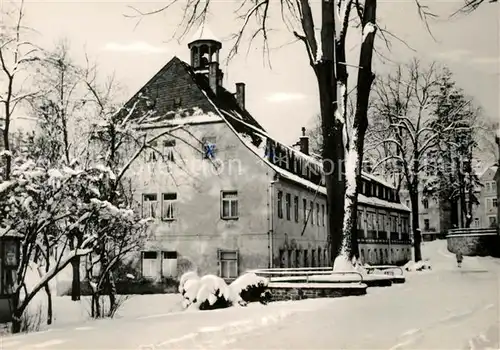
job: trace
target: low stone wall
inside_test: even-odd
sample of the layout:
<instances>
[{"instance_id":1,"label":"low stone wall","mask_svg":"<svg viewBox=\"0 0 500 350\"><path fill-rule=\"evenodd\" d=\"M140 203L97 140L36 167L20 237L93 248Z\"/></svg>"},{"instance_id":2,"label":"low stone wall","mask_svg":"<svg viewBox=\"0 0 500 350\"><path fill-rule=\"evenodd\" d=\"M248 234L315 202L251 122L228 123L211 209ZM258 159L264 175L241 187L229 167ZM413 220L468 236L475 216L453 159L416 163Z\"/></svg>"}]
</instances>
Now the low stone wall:
<instances>
[{"instance_id":1,"label":"low stone wall","mask_svg":"<svg viewBox=\"0 0 500 350\"><path fill-rule=\"evenodd\" d=\"M465 256L489 256L500 257L500 237L495 229L456 229L454 230L450 230L450 234L447 237L447 247L450 252L455 254L459 252Z\"/></svg>"},{"instance_id":2,"label":"low stone wall","mask_svg":"<svg viewBox=\"0 0 500 350\"><path fill-rule=\"evenodd\" d=\"M270 283L268 289L272 295L272 301L298 300L316 298L334 298L348 296L366 295L367 286L364 284L343 284L335 283L337 284L317 283L302 284L294 283Z\"/></svg>"}]
</instances>

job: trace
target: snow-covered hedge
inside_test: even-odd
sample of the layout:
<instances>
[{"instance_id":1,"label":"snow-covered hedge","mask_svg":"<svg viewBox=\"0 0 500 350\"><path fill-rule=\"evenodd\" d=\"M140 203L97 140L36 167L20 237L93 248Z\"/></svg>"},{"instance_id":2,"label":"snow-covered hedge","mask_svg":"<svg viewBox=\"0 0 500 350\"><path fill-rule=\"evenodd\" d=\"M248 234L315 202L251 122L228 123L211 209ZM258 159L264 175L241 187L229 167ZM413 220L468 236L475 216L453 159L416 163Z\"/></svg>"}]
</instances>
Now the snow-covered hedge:
<instances>
[{"instance_id":1,"label":"snow-covered hedge","mask_svg":"<svg viewBox=\"0 0 500 350\"><path fill-rule=\"evenodd\" d=\"M430 270L432 269L430 263L427 261L420 261L418 262L410 261L404 265L404 270L411 272L418 271Z\"/></svg>"},{"instance_id":2,"label":"snow-covered hedge","mask_svg":"<svg viewBox=\"0 0 500 350\"><path fill-rule=\"evenodd\" d=\"M268 279L257 276L253 273L248 273L239 277L228 286L223 279L214 275L207 275L200 278L196 272L190 271L182 275L179 284L179 291L183 297L183 307L191 309L208 310L233 306L245 306L249 302L256 301L267 302L270 296L266 292L266 288L268 284Z\"/></svg>"}]
</instances>

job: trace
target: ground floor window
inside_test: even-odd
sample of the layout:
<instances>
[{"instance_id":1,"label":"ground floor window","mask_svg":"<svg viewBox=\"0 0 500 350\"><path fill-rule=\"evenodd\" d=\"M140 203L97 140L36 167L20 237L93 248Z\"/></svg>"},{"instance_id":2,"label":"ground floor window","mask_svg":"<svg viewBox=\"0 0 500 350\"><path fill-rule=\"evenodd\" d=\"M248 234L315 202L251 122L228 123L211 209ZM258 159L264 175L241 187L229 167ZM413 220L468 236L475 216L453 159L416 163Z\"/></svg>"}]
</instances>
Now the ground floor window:
<instances>
[{"instance_id":1,"label":"ground floor window","mask_svg":"<svg viewBox=\"0 0 500 350\"><path fill-rule=\"evenodd\" d=\"M238 251L234 250L219 250L219 257L220 277L225 278L230 278L230 279L238 277Z\"/></svg>"},{"instance_id":2,"label":"ground floor window","mask_svg":"<svg viewBox=\"0 0 500 350\"><path fill-rule=\"evenodd\" d=\"M177 275L177 252L175 251L166 251L162 252L162 276L165 277L176 277Z\"/></svg>"},{"instance_id":3,"label":"ground floor window","mask_svg":"<svg viewBox=\"0 0 500 350\"><path fill-rule=\"evenodd\" d=\"M153 278L157 277L158 273L157 272L157 261L158 253L155 251L145 251L143 252L142 253L142 276L148 278Z\"/></svg>"}]
</instances>

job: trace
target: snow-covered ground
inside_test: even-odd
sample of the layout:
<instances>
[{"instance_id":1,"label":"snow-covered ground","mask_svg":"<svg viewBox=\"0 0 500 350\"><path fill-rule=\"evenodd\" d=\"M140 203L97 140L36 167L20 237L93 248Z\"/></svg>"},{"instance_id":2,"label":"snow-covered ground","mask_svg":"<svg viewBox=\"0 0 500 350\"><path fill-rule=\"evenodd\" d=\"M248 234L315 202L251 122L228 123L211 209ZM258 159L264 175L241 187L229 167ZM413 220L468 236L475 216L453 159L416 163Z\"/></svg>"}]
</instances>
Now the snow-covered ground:
<instances>
[{"instance_id":1,"label":"snow-covered ground","mask_svg":"<svg viewBox=\"0 0 500 350\"><path fill-rule=\"evenodd\" d=\"M233 308L213 311L169 312L178 301L167 295L133 297L121 311L122 319L94 321L81 325L64 326L45 332L5 337L0 344L1 349L27 349L31 348L60 349L240 349L454 349L499 349L499 307L500 261L490 258L465 258L462 268L458 270L454 257L446 249L446 241L424 243L423 250L424 258L429 258L432 267L430 271L407 273L407 283L386 288L369 288L366 296L331 299L321 299L274 303L268 305L252 304L245 308Z\"/></svg>"}]
</instances>

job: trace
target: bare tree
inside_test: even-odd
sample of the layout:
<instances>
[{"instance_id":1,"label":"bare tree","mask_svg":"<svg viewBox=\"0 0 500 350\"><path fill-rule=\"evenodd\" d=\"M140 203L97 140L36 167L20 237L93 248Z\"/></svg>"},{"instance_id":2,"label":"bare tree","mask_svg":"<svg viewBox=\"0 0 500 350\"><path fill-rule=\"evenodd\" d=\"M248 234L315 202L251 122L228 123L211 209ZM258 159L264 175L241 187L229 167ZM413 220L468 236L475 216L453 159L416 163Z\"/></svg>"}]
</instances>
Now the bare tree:
<instances>
[{"instance_id":1,"label":"bare tree","mask_svg":"<svg viewBox=\"0 0 500 350\"><path fill-rule=\"evenodd\" d=\"M444 135L449 135L463 128L463 119L454 116L463 116L463 111L471 101L464 101L459 105L454 105L447 112L448 119L437 126L435 120L435 109L439 102L439 95L442 85L441 79L443 72L435 62L424 68L417 59L413 59L409 64L399 66L395 72L386 76L378 78L374 91L375 95L373 113L373 118L379 118L381 124L385 126L384 130L389 130L377 146L386 148L386 154L374 165L374 169L387 162L394 162L393 166L401 175L401 179L409 193L411 204L415 257L415 261L421 260L421 234L419 224L419 203L422 186L422 173L428 170L430 154L436 151Z\"/></svg>"},{"instance_id":2,"label":"bare tree","mask_svg":"<svg viewBox=\"0 0 500 350\"><path fill-rule=\"evenodd\" d=\"M10 178L11 166L12 160L10 136L11 132L11 122L17 107L22 103L33 97L36 93L26 88L31 84L26 84L26 70L30 63L38 60L38 56L39 50L33 43L27 40L27 27L23 25L24 11L24 0L17 4L12 4L4 9L2 7L2 31L0 34L0 78L1 85L0 96L0 102L2 106L2 112L3 125L1 126L3 138L2 141L4 151L0 153L5 159L3 178L7 180Z\"/></svg>"}]
</instances>

